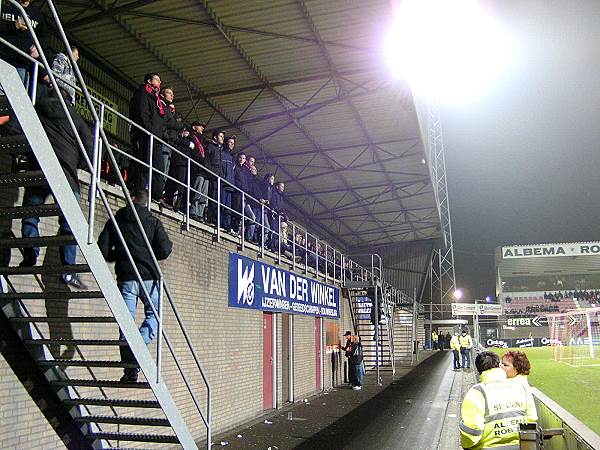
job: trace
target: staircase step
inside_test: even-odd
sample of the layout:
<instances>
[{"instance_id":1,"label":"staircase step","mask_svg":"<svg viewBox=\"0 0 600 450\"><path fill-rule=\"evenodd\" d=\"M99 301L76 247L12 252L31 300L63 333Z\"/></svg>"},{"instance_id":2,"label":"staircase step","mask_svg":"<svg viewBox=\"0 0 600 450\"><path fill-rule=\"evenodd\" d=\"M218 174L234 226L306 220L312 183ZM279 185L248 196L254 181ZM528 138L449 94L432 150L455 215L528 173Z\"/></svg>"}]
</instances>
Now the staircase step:
<instances>
[{"instance_id":1,"label":"staircase step","mask_svg":"<svg viewBox=\"0 0 600 450\"><path fill-rule=\"evenodd\" d=\"M129 425L152 426L170 426L169 420L162 418L152 418L106 415L91 415L87 416L78 417L73 420L77 423L92 423L115 424Z\"/></svg>"},{"instance_id":2,"label":"staircase step","mask_svg":"<svg viewBox=\"0 0 600 450\"><path fill-rule=\"evenodd\" d=\"M172 443L179 443L178 438L174 435L143 434L141 433L128 433L106 432L99 432L97 433L91 433L87 434L87 438L90 440L102 439L107 440L131 441L140 442Z\"/></svg>"},{"instance_id":3,"label":"staircase step","mask_svg":"<svg viewBox=\"0 0 600 450\"><path fill-rule=\"evenodd\" d=\"M10 318L10 322L25 323L87 323L113 323L117 320L112 316L80 316L78 317L18 317Z\"/></svg>"},{"instance_id":4,"label":"staircase step","mask_svg":"<svg viewBox=\"0 0 600 450\"><path fill-rule=\"evenodd\" d=\"M17 206L0 208L0 217L6 217L14 219L32 217L44 217L57 216L61 215L61 210L58 204L45 204L37 206Z\"/></svg>"},{"instance_id":5,"label":"staircase step","mask_svg":"<svg viewBox=\"0 0 600 450\"><path fill-rule=\"evenodd\" d=\"M17 154L21 154L32 151L28 143L27 138L23 135L15 135L13 136L6 136L0 137L0 153ZM0 104L0 111L2 110L2 106Z\"/></svg>"},{"instance_id":6,"label":"staircase step","mask_svg":"<svg viewBox=\"0 0 600 450\"><path fill-rule=\"evenodd\" d=\"M154 400L121 399L93 398L77 398L73 399L68 399L63 401L64 404L68 406L86 405L95 406L131 407L144 408L160 408L159 402Z\"/></svg>"},{"instance_id":7,"label":"staircase step","mask_svg":"<svg viewBox=\"0 0 600 450\"><path fill-rule=\"evenodd\" d=\"M13 299L27 300L29 299L33 300L38 299L50 300L63 299L89 299L104 298L102 291L73 291L65 290L67 291L49 292L31 292L17 293L19 292L0 293L0 299L12 300Z\"/></svg>"},{"instance_id":8,"label":"staircase step","mask_svg":"<svg viewBox=\"0 0 600 450\"><path fill-rule=\"evenodd\" d=\"M137 381L138 382L122 382L118 380L102 380L80 379L66 379L68 380L53 381L51 384L58 387L74 386L108 388L126 388L149 389L150 387L149 383Z\"/></svg>"},{"instance_id":9,"label":"staircase step","mask_svg":"<svg viewBox=\"0 0 600 450\"><path fill-rule=\"evenodd\" d=\"M23 238L16 238L0 239L0 248L21 248L34 247L53 246L72 245L77 243L73 235L57 235L55 236L46 236Z\"/></svg>"},{"instance_id":10,"label":"staircase step","mask_svg":"<svg viewBox=\"0 0 600 450\"><path fill-rule=\"evenodd\" d=\"M49 265L26 267L19 267L15 266L9 267L0 267L0 275L30 275L35 274L54 275L90 272L90 267L86 264L82 264L66 265L59 264L55 265Z\"/></svg>"},{"instance_id":11,"label":"staircase step","mask_svg":"<svg viewBox=\"0 0 600 450\"><path fill-rule=\"evenodd\" d=\"M35 171L16 172L0 174L0 186L30 187L35 186L47 186L47 180L45 174L40 170Z\"/></svg>"},{"instance_id":12,"label":"staircase step","mask_svg":"<svg viewBox=\"0 0 600 450\"><path fill-rule=\"evenodd\" d=\"M41 360L37 363L42 366L59 366L63 367L70 366L97 367L105 367L128 368L134 368L138 365L134 362L124 362L112 360L85 360L63 359L55 359L53 360Z\"/></svg>"},{"instance_id":13,"label":"staircase step","mask_svg":"<svg viewBox=\"0 0 600 450\"><path fill-rule=\"evenodd\" d=\"M55 339L27 339L23 341L26 344L49 345L66 345L71 346L75 345L96 346L124 346L128 344L125 341L117 340L84 339L65 339L57 338Z\"/></svg>"}]
</instances>

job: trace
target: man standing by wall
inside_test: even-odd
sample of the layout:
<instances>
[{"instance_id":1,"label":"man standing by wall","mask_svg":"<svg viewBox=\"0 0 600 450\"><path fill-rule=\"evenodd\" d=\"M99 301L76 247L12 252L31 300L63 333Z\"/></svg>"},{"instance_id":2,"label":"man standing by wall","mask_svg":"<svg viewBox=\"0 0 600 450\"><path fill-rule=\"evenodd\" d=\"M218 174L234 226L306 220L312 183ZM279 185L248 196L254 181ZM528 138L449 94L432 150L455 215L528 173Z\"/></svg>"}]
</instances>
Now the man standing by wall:
<instances>
[{"instance_id":1,"label":"man standing by wall","mask_svg":"<svg viewBox=\"0 0 600 450\"><path fill-rule=\"evenodd\" d=\"M452 350L453 354L453 364L454 370L457 370L461 368L459 356L460 354L460 350L459 333L455 331L454 336L451 337L450 342L450 349Z\"/></svg>"},{"instance_id":2,"label":"man standing by wall","mask_svg":"<svg viewBox=\"0 0 600 450\"><path fill-rule=\"evenodd\" d=\"M150 252L145 243L135 219L134 211L127 205L116 212L115 217L119 228L150 298L146 298L139 281L123 247L112 222L108 221L99 237L98 244L101 251L106 260L110 262L115 261L115 271L118 285L124 300L134 320L136 316L136 310L138 297L144 302L145 319L139 330L142 337L147 345L151 342L156 333L158 322L150 301L158 311L159 291L159 276ZM157 260L164 260L171 254L172 244L159 219L155 218L145 206L148 200L148 194L146 190L139 190L134 192L132 199L138 216ZM124 368L123 382L132 382L137 381L139 368ZM120 346L121 360L125 362L135 362L135 358L128 346ZM124 340L124 335L120 331L120 340Z\"/></svg>"}]
</instances>

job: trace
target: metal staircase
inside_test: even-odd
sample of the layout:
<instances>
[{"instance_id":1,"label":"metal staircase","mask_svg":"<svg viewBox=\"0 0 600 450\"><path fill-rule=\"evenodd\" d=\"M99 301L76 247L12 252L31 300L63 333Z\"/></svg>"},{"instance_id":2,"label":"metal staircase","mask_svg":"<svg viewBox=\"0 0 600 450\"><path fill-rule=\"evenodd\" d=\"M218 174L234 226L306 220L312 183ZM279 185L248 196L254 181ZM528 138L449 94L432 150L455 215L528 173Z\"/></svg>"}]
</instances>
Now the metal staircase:
<instances>
[{"instance_id":1,"label":"metal staircase","mask_svg":"<svg viewBox=\"0 0 600 450\"><path fill-rule=\"evenodd\" d=\"M360 338L363 347L365 370L375 370L378 382L381 382L380 373L385 372L395 373L394 338L393 333L394 307L389 287L382 281L382 261L378 255L351 255L352 258L359 258L369 256L371 263L369 267L358 266L350 261L347 276L344 277L343 286L347 291L353 318L353 322L356 332Z\"/></svg>"},{"instance_id":2,"label":"metal staircase","mask_svg":"<svg viewBox=\"0 0 600 450\"><path fill-rule=\"evenodd\" d=\"M160 297L158 309L151 305L159 322L154 356L145 344L119 290L112 273L93 238L95 198L100 199L110 220L118 228L103 188L94 181L90 189L90 208L87 219L75 197L15 68L0 60L0 84L4 93L0 98L0 115L10 115L13 135L0 137L0 171L8 172L0 175L0 222L7 225L1 230L0 251L4 257L12 249L36 246L44 248L39 259L43 263L29 268L0 263L0 339L3 355L68 449L120 448L123 443L155 448L176 444L185 449L197 449L191 429L206 428L206 448L211 448L211 421L210 386L157 261L153 258L159 275ZM72 230L73 236L42 235L36 238L16 238L6 231L13 228L11 221L31 217L64 217ZM76 67L80 85L96 121L94 157L92 161L83 153L93 179L98 167L97 147L100 139L116 167L114 158L78 69ZM48 186L56 202L35 207L18 206L23 187ZM83 262L67 266L51 256L58 247L67 244L76 244ZM88 291L72 291L57 280L64 273L82 274L93 287ZM36 160L41 170L11 173L9 160L18 155L25 155ZM117 380L122 368L140 366L145 381L123 383ZM162 376L168 362L169 383L186 388L185 395L178 390L176 403ZM128 344L138 364L120 362L119 347ZM28 27L54 86L56 82L34 32ZM167 332L172 330L181 337L177 345L178 352L185 348L185 360L178 356ZM199 416L183 418L180 402L196 408ZM47 2L68 48L70 48L52 2ZM120 179L126 202L133 208L124 180ZM117 337L120 328L127 343L109 337ZM164 319L163 308L170 313L169 323ZM12 4L22 9L15 0L7 0ZM163 352L170 360L163 364ZM201 403L198 389L206 399Z\"/></svg>"}]
</instances>

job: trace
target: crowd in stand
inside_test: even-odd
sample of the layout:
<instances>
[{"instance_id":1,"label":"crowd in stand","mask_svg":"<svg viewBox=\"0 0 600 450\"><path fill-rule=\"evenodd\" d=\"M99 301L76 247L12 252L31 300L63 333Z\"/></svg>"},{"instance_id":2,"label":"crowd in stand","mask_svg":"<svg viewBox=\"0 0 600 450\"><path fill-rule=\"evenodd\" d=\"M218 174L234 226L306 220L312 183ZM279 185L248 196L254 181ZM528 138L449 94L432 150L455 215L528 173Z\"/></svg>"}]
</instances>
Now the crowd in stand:
<instances>
[{"instance_id":1,"label":"crowd in stand","mask_svg":"<svg viewBox=\"0 0 600 450\"><path fill-rule=\"evenodd\" d=\"M544 293L544 299L548 299L552 301L559 301L564 298L573 298L579 300L584 300L595 303L600 303L600 290L575 290L573 291L566 291L562 292L560 291L553 293Z\"/></svg>"}]
</instances>

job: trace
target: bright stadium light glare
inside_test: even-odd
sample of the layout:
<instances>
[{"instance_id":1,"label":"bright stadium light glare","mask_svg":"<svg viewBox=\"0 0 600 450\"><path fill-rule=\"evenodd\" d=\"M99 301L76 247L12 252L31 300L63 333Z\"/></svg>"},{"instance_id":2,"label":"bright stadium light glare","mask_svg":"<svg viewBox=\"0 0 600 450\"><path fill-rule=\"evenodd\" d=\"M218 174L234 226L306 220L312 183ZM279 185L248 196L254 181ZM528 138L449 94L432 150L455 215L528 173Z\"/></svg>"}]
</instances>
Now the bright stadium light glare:
<instances>
[{"instance_id":1,"label":"bright stadium light glare","mask_svg":"<svg viewBox=\"0 0 600 450\"><path fill-rule=\"evenodd\" d=\"M454 291L453 295L456 300L460 300L463 296L463 294L462 290L458 289Z\"/></svg>"},{"instance_id":2,"label":"bright stadium light glare","mask_svg":"<svg viewBox=\"0 0 600 450\"><path fill-rule=\"evenodd\" d=\"M395 10L393 22L385 41L385 52L387 63L394 77L406 80L417 94L443 100L462 100L478 97L483 89L508 63L511 52L510 40L508 35L481 6L477 0L403 0Z\"/></svg>"}]
</instances>

